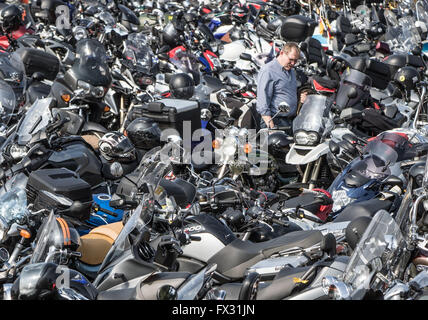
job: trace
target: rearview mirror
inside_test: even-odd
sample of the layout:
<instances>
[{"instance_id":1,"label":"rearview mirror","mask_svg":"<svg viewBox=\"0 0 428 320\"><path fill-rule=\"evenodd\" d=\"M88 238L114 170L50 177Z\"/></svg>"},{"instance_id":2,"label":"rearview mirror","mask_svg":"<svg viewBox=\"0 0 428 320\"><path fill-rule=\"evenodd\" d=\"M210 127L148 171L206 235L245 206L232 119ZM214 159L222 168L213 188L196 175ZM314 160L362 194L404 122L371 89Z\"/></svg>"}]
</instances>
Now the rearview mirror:
<instances>
[{"instance_id":1,"label":"rearview mirror","mask_svg":"<svg viewBox=\"0 0 428 320\"><path fill-rule=\"evenodd\" d=\"M279 111L285 113L289 113L291 110L290 106L285 102L281 102L278 107Z\"/></svg>"},{"instance_id":2,"label":"rearview mirror","mask_svg":"<svg viewBox=\"0 0 428 320\"><path fill-rule=\"evenodd\" d=\"M240 55L240 59L244 60L251 61L252 59L251 55L247 53L241 53Z\"/></svg>"}]
</instances>

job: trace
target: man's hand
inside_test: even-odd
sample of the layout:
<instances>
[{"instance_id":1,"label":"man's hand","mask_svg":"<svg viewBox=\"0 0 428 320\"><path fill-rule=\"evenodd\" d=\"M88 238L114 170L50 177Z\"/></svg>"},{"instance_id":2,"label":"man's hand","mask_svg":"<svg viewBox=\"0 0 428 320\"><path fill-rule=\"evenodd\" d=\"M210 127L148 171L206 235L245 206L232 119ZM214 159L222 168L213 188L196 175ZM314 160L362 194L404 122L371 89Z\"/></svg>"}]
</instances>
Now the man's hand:
<instances>
[{"instance_id":1,"label":"man's hand","mask_svg":"<svg viewBox=\"0 0 428 320\"><path fill-rule=\"evenodd\" d=\"M266 124L267 126L267 128L271 128L271 129L275 127L273 126L275 126L271 116L262 116L262 118Z\"/></svg>"},{"instance_id":2,"label":"man's hand","mask_svg":"<svg viewBox=\"0 0 428 320\"><path fill-rule=\"evenodd\" d=\"M308 92L307 94L307 92L302 92L300 95L300 102L303 104L305 101L307 97Z\"/></svg>"}]
</instances>

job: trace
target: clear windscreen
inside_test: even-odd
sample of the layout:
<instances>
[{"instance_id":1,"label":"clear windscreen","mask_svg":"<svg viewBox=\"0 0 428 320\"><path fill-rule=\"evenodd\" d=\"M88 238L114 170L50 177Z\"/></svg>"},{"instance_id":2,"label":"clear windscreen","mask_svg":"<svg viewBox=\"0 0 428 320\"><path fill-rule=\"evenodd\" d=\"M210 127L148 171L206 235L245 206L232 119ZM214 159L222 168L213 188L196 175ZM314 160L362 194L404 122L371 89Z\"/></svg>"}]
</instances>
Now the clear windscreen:
<instances>
[{"instance_id":1,"label":"clear windscreen","mask_svg":"<svg viewBox=\"0 0 428 320\"><path fill-rule=\"evenodd\" d=\"M102 21L105 25L113 26L116 22L115 18L113 16L110 12L106 11L104 11L100 13L95 16Z\"/></svg>"},{"instance_id":2,"label":"clear windscreen","mask_svg":"<svg viewBox=\"0 0 428 320\"><path fill-rule=\"evenodd\" d=\"M158 196L162 196L162 192L158 192L159 183L166 173L169 167L169 162L161 156L161 153L170 147L168 143L162 149L159 147L153 149L146 153L141 161L137 170L141 172L137 185L140 187L146 185L149 192L144 194L142 200L138 206L131 214L116 240L106 256L99 270L101 271L112 262L123 254L129 247L129 236L131 232L135 232L140 233L147 229L149 224L152 219L154 206L154 201L156 201Z\"/></svg>"},{"instance_id":3,"label":"clear windscreen","mask_svg":"<svg viewBox=\"0 0 428 320\"><path fill-rule=\"evenodd\" d=\"M18 142L19 145L26 145L30 141L34 134L38 133L38 132L46 127L52 119L52 115L51 113L50 106L52 102L52 98L37 99L33 104L27 111L17 130Z\"/></svg>"},{"instance_id":4,"label":"clear windscreen","mask_svg":"<svg viewBox=\"0 0 428 320\"><path fill-rule=\"evenodd\" d=\"M396 162L398 158L398 154L396 150L389 145L385 143L380 140L374 140L369 142L363 151L363 153L371 155L376 157L383 161L383 165L392 165Z\"/></svg>"},{"instance_id":5,"label":"clear windscreen","mask_svg":"<svg viewBox=\"0 0 428 320\"><path fill-rule=\"evenodd\" d=\"M343 280L352 287L353 291L352 296L357 299L363 297L369 287L372 276L386 265L396 251L402 244L404 239L399 227L395 221L387 211L381 209L373 218L360 240L350 259L350 261L345 271Z\"/></svg>"},{"instance_id":6,"label":"clear windscreen","mask_svg":"<svg viewBox=\"0 0 428 320\"><path fill-rule=\"evenodd\" d=\"M142 34L135 34L130 34L128 38L125 43L125 50L124 55L127 60L132 62L133 66L137 69L136 71L142 72L149 75L153 64L153 59L154 55L151 49L147 43L146 37Z\"/></svg>"},{"instance_id":7,"label":"clear windscreen","mask_svg":"<svg viewBox=\"0 0 428 320\"><path fill-rule=\"evenodd\" d=\"M30 264L41 262L45 261L48 255L49 251L49 246L55 238L56 234L56 219L54 213L52 211L40 228L41 228L36 239L36 245L30 260Z\"/></svg>"},{"instance_id":8,"label":"clear windscreen","mask_svg":"<svg viewBox=\"0 0 428 320\"><path fill-rule=\"evenodd\" d=\"M0 80L0 116L2 120L3 123L7 125L16 111L16 98L15 93L11 86L9 84L2 80Z\"/></svg>"},{"instance_id":9,"label":"clear windscreen","mask_svg":"<svg viewBox=\"0 0 428 320\"><path fill-rule=\"evenodd\" d=\"M308 95L304 103L301 108L299 115L293 120L293 132L300 130L311 131L318 132L323 131L324 123L324 114L326 110L327 101L327 97L320 95Z\"/></svg>"},{"instance_id":10,"label":"clear windscreen","mask_svg":"<svg viewBox=\"0 0 428 320\"><path fill-rule=\"evenodd\" d=\"M180 51L170 58L171 63L173 63L175 67L181 71L181 72L190 74L193 78L195 85L199 85L201 74L200 76L199 64L198 59L192 54L186 51Z\"/></svg>"}]
</instances>

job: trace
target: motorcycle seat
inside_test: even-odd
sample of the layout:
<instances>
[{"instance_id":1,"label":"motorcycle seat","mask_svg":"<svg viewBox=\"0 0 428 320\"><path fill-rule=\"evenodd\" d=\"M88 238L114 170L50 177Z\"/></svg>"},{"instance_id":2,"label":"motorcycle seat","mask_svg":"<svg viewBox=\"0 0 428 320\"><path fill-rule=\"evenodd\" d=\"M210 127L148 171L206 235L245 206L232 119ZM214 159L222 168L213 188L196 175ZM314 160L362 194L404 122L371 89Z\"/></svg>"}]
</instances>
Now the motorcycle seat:
<instances>
[{"instance_id":1,"label":"motorcycle seat","mask_svg":"<svg viewBox=\"0 0 428 320\"><path fill-rule=\"evenodd\" d=\"M322 233L317 230L305 230L292 232L268 241L256 243L249 241L244 241L240 239L236 239L209 259L208 264L213 263L217 263L217 271L227 277L237 279L242 278L247 268L264 259L268 258L278 252L293 248L308 248L321 242L323 238Z\"/></svg>"},{"instance_id":2,"label":"motorcycle seat","mask_svg":"<svg viewBox=\"0 0 428 320\"><path fill-rule=\"evenodd\" d=\"M104 259L123 227L123 223L121 221L119 222L113 223L105 225L92 229L89 233L85 235L80 238L81 244L77 250L77 251L81 253L82 255L79 260L86 264L91 265L98 265L102 263Z\"/></svg>"}]
</instances>

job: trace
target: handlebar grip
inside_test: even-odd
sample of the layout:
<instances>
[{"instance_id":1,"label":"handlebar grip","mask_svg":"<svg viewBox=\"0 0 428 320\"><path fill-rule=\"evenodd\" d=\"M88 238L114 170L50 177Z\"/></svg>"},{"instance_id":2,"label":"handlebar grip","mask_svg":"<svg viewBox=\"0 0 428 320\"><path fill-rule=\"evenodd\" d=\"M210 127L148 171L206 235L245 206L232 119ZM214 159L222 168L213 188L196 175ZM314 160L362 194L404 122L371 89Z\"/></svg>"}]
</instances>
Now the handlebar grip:
<instances>
[{"instance_id":1,"label":"handlebar grip","mask_svg":"<svg viewBox=\"0 0 428 320\"><path fill-rule=\"evenodd\" d=\"M277 127L276 128L276 129L286 131L290 130L293 128L290 126L279 126Z\"/></svg>"},{"instance_id":2,"label":"handlebar grip","mask_svg":"<svg viewBox=\"0 0 428 320\"><path fill-rule=\"evenodd\" d=\"M271 219L272 223L275 223L282 226L287 227L289 226L289 223L288 222L284 222L278 219L274 218Z\"/></svg>"}]
</instances>

